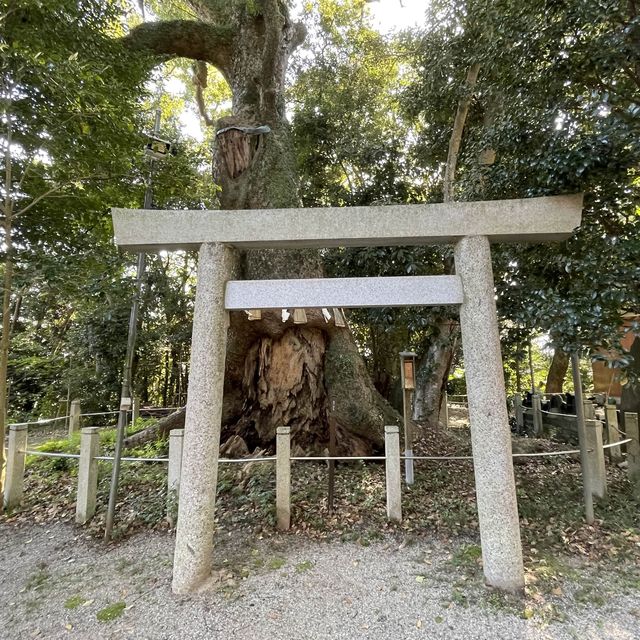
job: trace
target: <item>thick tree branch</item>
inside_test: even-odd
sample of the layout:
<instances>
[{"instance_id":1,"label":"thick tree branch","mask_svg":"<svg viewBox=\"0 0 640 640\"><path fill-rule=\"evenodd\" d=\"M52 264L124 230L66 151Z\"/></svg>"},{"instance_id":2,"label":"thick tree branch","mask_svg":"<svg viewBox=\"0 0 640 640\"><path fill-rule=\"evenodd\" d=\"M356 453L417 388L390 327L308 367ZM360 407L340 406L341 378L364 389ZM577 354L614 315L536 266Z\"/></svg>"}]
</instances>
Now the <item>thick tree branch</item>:
<instances>
[{"instance_id":1,"label":"thick tree branch","mask_svg":"<svg viewBox=\"0 0 640 640\"><path fill-rule=\"evenodd\" d=\"M262 58L263 96L262 95L263 106L271 117L276 116L277 104L277 97L279 93L277 84L282 75L276 68L279 60L278 51L281 44L281 36L285 21L285 17L280 11L280 5L278 0L264 0L263 13L265 25L265 40Z\"/></svg>"},{"instance_id":2,"label":"thick tree branch","mask_svg":"<svg viewBox=\"0 0 640 640\"><path fill-rule=\"evenodd\" d=\"M196 100L200 114L206 125L210 127L214 125L214 121L210 117L207 112L204 97L204 90L207 86L208 77L207 64L203 61L196 61L193 67L194 73L192 80L195 88Z\"/></svg>"},{"instance_id":3,"label":"thick tree branch","mask_svg":"<svg viewBox=\"0 0 640 640\"><path fill-rule=\"evenodd\" d=\"M135 28L124 38L124 42L132 48L147 51L161 56L182 57L208 62L218 68L225 77L229 77L231 66L233 29L222 27L197 21L179 20L170 21L152 22L144 23Z\"/></svg>"},{"instance_id":4,"label":"thick tree branch","mask_svg":"<svg viewBox=\"0 0 640 640\"><path fill-rule=\"evenodd\" d=\"M463 132L467 116L471 103L480 68L479 63L474 63L469 67L465 83L465 93L459 100L452 133L449 144L449 148L443 186L443 197L445 203L454 200L454 183L458 157L461 145Z\"/></svg>"}]
</instances>

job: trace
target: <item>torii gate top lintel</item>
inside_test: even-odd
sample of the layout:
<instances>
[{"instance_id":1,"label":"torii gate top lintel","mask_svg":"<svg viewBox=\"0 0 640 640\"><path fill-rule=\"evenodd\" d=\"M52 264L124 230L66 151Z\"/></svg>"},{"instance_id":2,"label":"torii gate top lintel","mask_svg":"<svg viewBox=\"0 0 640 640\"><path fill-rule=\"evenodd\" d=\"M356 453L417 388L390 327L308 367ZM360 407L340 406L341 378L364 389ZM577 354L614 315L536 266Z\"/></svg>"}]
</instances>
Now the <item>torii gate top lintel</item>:
<instances>
[{"instance_id":1,"label":"torii gate top lintel","mask_svg":"<svg viewBox=\"0 0 640 640\"><path fill-rule=\"evenodd\" d=\"M454 243L466 236L487 236L491 242L546 242L566 239L581 222L582 198L580 194L509 200L407 205L329 208L305 208L254 210L148 210L112 209L116 244L123 248L139 252L157 252L162 250L197 249L205 242L217 242L243 249L282 248L312 248L441 244Z\"/></svg>"}]
</instances>

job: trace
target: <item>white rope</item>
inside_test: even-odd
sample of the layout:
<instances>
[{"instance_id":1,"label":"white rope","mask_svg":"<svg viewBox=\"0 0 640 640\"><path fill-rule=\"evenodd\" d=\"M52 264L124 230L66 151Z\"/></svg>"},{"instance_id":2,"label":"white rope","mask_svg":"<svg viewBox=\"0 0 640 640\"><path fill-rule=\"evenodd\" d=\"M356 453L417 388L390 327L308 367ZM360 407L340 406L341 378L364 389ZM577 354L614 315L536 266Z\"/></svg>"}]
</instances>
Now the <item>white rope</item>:
<instances>
[{"instance_id":1,"label":"white rope","mask_svg":"<svg viewBox=\"0 0 640 640\"><path fill-rule=\"evenodd\" d=\"M48 457L71 458L80 458L80 454L73 454L61 452L46 452L34 450L27 450L19 453L37 456Z\"/></svg>"},{"instance_id":2,"label":"white rope","mask_svg":"<svg viewBox=\"0 0 640 640\"><path fill-rule=\"evenodd\" d=\"M117 410L113 410L115 411L98 412L90 413L85 413L81 414L81 417L99 416L104 415L108 415L117 414L121 413ZM131 410L127 410L127 412L131 412Z\"/></svg>"},{"instance_id":3,"label":"white rope","mask_svg":"<svg viewBox=\"0 0 640 640\"><path fill-rule=\"evenodd\" d=\"M343 460L349 461L366 460L384 460L387 458L384 456L371 456L367 457L361 456L309 456L305 457L291 457L290 460L295 461L320 461Z\"/></svg>"},{"instance_id":4,"label":"white rope","mask_svg":"<svg viewBox=\"0 0 640 640\"><path fill-rule=\"evenodd\" d=\"M547 457L564 455L568 455L579 454L581 450L577 449L575 450L568 450L553 452L522 453L516 454L512 454L512 458L521 457ZM591 452L594 450L588 450L587 453Z\"/></svg>"},{"instance_id":5,"label":"white rope","mask_svg":"<svg viewBox=\"0 0 640 640\"><path fill-rule=\"evenodd\" d=\"M276 460L275 456L270 457L264 457L245 459L247 458L235 459L221 459L217 462L222 463L237 463L260 462L272 462Z\"/></svg>"},{"instance_id":6,"label":"white rope","mask_svg":"<svg viewBox=\"0 0 640 640\"><path fill-rule=\"evenodd\" d=\"M573 414L567 414L556 412L551 412L543 410L540 410L540 413L549 415L558 416L564 417L577 418L577 416ZM533 411L533 409L528 407L522 407L526 410Z\"/></svg>"},{"instance_id":7,"label":"white rope","mask_svg":"<svg viewBox=\"0 0 640 640\"><path fill-rule=\"evenodd\" d=\"M44 419L30 422L14 423L9 424L8 427L24 426L33 425L40 425L67 419L71 416L63 416L55 418L48 419Z\"/></svg>"},{"instance_id":8,"label":"white rope","mask_svg":"<svg viewBox=\"0 0 640 640\"><path fill-rule=\"evenodd\" d=\"M168 458L147 458L125 457L121 457L119 461L126 462L145 462L164 463L168 462ZM103 461L113 461L115 457L111 456L97 456L92 459Z\"/></svg>"},{"instance_id":9,"label":"white rope","mask_svg":"<svg viewBox=\"0 0 640 640\"><path fill-rule=\"evenodd\" d=\"M607 424L607 427L612 428L613 428L617 431L619 435L625 436L627 434L623 431L617 426L613 424Z\"/></svg>"},{"instance_id":10,"label":"white rope","mask_svg":"<svg viewBox=\"0 0 640 640\"><path fill-rule=\"evenodd\" d=\"M276 460L276 456L272 457L265 457L246 459L247 458L233 459L219 459L218 463L222 464L229 463L238 463L261 462L272 462ZM123 462L151 462L166 463L170 460L167 458L146 458L126 457L122 457L119 459ZM93 459L107 461L114 461L114 456L99 456Z\"/></svg>"},{"instance_id":11,"label":"white rope","mask_svg":"<svg viewBox=\"0 0 640 640\"><path fill-rule=\"evenodd\" d=\"M386 460L386 456L309 456L307 457L291 457L290 461L319 461L342 460L347 461L370 460ZM511 454L513 458L520 457L548 457L564 455L571 455L580 453L579 449L548 452L524 453ZM405 456L401 455L399 459L422 460L473 460L473 456ZM61 452L46 452L34 450L28 450L19 452L24 454L45 457L80 458L80 455ZM270 457L227 459L219 459L218 463L222 464L229 463L272 462L276 460L275 456ZM155 458L121 457L120 460L124 462L146 462L167 463L169 458ZM629 438L621 441L605 445L601 448L606 449L622 445L633 440ZM107 461L114 461L114 456L96 456L94 460ZM592 449L586 451L591 454Z\"/></svg>"},{"instance_id":12,"label":"white rope","mask_svg":"<svg viewBox=\"0 0 640 640\"><path fill-rule=\"evenodd\" d=\"M473 460L473 456L417 456L400 456L401 459L418 460Z\"/></svg>"},{"instance_id":13,"label":"white rope","mask_svg":"<svg viewBox=\"0 0 640 640\"><path fill-rule=\"evenodd\" d=\"M603 449L606 449L622 445L632 441L632 440L633 439L630 438L616 442L611 443L603 446Z\"/></svg>"},{"instance_id":14,"label":"white rope","mask_svg":"<svg viewBox=\"0 0 640 640\"><path fill-rule=\"evenodd\" d=\"M71 418L71 416L68 415L59 417L47 419L42 419L35 421L15 423L11 423L6 426L11 427L37 425L42 425ZM90 417L95 416L119 414L120 410L115 410L111 411L86 413L80 414L80 417ZM156 408L141 408L140 413L145 412L162 411L177 410L183 407L158 407ZM132 409L127 409L127 413L132 413Z\"/></svg>"}]
</instances>

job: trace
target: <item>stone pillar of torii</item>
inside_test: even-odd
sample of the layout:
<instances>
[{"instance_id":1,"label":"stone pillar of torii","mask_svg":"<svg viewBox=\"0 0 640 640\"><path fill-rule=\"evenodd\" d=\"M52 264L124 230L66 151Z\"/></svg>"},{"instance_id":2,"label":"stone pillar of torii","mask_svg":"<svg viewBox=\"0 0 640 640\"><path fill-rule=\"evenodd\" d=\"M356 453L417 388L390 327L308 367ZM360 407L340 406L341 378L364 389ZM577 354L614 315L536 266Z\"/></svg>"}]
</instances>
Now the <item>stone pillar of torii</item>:
<instances>
[{"instance_id":1,"label":"stone pillar of torii","mask_svg":"<svg viewBox=\"0 0 640 640\"><path fill-rule=\"evenodd\" d=\"M568 238L581 221L582 195L572 195L513 200L457 203L336 208L224 211L184 210L169 211L112 209L116 244L131 251L153 252L183 249L199 249L198 281L196 294L173 579L175 593L193 592L209 578L212 564L214 517L229 310L266 309L342 308L402 306L459 305L483 564L487 584L514 592L525 586L512 456L490 250L490 242L549 242ZM349 247L439 244L455 244L455 275L301 280L238 281L239 263L236 249Z\"/></svg>"}]
</instances>

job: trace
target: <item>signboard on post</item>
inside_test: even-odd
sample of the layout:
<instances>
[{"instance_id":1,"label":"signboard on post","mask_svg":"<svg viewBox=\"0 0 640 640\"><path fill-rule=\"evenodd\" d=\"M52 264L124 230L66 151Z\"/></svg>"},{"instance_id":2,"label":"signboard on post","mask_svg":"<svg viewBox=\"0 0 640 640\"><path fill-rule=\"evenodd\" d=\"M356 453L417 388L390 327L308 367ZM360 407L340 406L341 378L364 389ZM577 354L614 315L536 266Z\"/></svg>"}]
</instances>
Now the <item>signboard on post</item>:
<instances>
[{"instance_id":1,"label":"signboard on post","mask_svg":"<svg viewBox=\"0 0 640 640\"><path fill-rule=\"evenodd\" d=\"M416 355L414 352L404 351L400 353L401 377L403 392L403 413L404 427L405 449L405 480L408 486L414 484L413 461L413 451L412 449L413 437L411 421L411 405L412 393L415 389L415 361Z\"/></svg>"}]
</instances>

